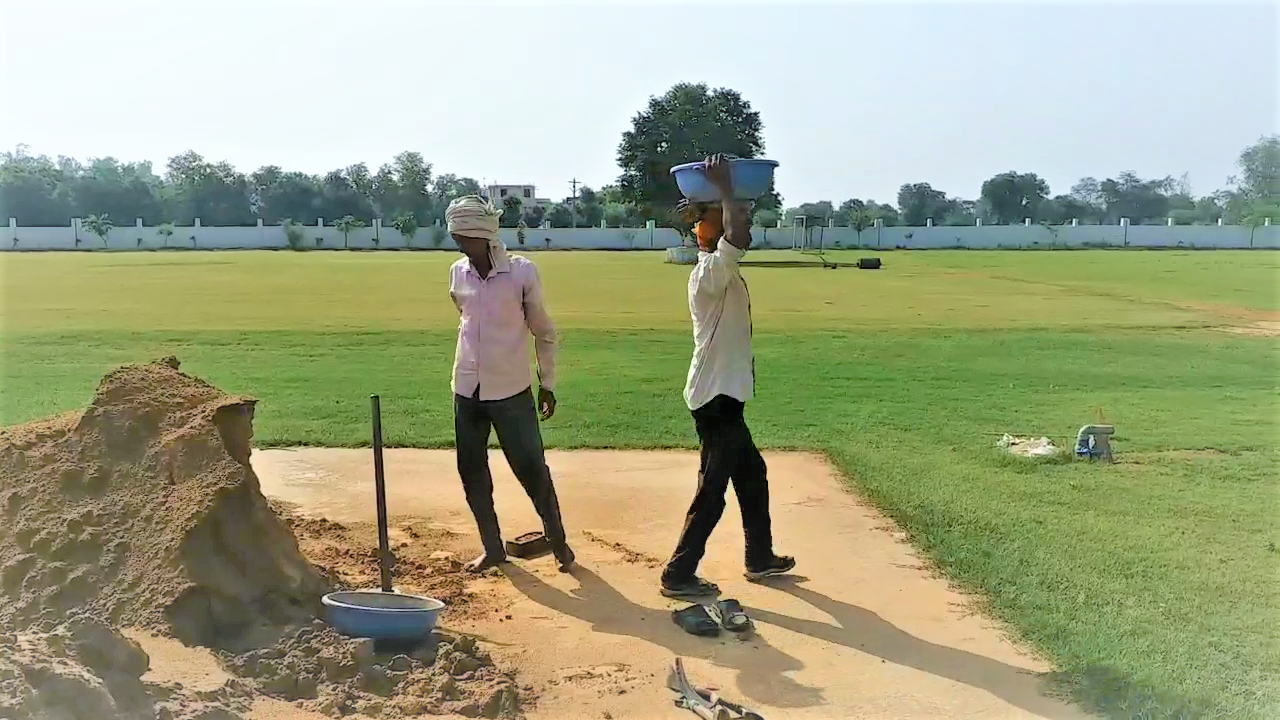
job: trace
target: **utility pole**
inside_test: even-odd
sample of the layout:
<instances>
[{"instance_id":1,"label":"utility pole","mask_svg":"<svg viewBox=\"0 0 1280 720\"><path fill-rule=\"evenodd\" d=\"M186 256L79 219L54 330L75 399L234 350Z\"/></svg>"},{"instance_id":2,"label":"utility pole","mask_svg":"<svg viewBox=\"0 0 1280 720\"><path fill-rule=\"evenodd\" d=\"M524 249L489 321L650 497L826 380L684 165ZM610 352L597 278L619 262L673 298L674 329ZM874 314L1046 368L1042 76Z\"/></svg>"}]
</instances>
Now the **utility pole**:
<instances>
[{"instance_id":1,"label":"utility pole","mask_svg":"<svg viewBox=\"0 0 1280 720\"><path fill-rule=\"evenodd\" d=\"M579 181L577 181L576 177L570 181L572 190L571 203L571 207L572 227L576 229L577 196Z\"/></svg>"}]
</instances>

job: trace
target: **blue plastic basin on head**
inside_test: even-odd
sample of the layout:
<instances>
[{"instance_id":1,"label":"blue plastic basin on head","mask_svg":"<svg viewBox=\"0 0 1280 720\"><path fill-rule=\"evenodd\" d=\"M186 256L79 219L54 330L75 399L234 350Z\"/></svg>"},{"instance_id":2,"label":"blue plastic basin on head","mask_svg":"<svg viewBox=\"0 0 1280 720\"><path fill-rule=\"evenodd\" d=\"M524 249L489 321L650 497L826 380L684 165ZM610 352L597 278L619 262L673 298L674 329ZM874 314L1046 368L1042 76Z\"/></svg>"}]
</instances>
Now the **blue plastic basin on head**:
<instances>
[{"instance_id":1,"label":"blue plastic basin on head","mask_svg":"<svg viewBox=\"0 0 1280 720\"><path fill-rule=\"evenodd\" d=\"M439 614L445 606L443 602L432 598L396 593L386 593L375 591L347 591L330 593L322 598L330 625L347 636L371 638L379 640L419 640L428 637L434 629Z\"/></svg>"},{"instance_id":2,"label":"blue plastic basin on head","mask_svg":"<svg viewBox=\"0 0 1280 720\"><path fill-rule=\"evenodd\" d=\"M753 200L769 191L778 162L764 159L731 159L730 164L730 173L735 199L743 201ZM682 194L692 202L716 202L720 200L719 193L706 177L704 162L698 161L675 166L670 170Z\"/></svg>"}]
</instances>

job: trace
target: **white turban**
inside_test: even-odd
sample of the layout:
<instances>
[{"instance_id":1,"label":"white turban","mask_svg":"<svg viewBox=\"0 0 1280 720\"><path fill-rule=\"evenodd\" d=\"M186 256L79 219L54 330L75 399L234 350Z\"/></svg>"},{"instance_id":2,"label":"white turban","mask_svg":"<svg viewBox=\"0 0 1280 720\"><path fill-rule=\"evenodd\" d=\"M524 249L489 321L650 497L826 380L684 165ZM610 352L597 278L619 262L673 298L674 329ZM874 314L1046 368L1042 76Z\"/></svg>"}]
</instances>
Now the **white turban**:
<instances>
[{"instance_id":1,"label":"white turban","mask_svg":"<svg viewBox=\"0 0 1280 720\"><path fill-rule=\"evenodd\" d=\"M499 238L499 221L502 211L485 198L474 195L461 197L451 202L445 213L448 233L485 240L487 244L490 261L495 268L504 268L507 260L507 249Z\"/></svg>"},{"instance_id":2,"label":"white turban","mask_svg":"<svg viewBox=\"0 0 1280 720\"><path fill-rule=\"evenodd\" d=\"M499 218L503 212L486 199L475 194L458 198L450 203L445 213L448 233L481 239L492 242L498 238Z\"/></svg>"}]
</instances>

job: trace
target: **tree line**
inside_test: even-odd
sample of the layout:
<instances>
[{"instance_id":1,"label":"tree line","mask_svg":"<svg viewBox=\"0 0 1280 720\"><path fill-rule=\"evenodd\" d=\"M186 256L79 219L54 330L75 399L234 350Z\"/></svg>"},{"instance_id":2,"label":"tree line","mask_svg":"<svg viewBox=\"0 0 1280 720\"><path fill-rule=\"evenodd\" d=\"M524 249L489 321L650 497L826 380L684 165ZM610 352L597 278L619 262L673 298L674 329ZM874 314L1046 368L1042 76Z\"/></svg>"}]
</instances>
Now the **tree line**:
<instances>
[{"instance_id":1,"label":"tree line","mask_svg":"<svg viewBox=\"0 0 1280 720\"><path fill-rule=\"evenodd\" d=\"M206 226L253 226L260 220L267 224L332 222L347 217L367 222L380 217L389 225L408 222L421 227L443 222L445 209L457 197L482 192L477 180L449 173L438 174L419 152L405 151L373 172L363 162L317 175L267 165L247 174L224 162L210 161L192 150L169 159L163 175L157 173L150 162L123 162L109 156L81 162L73 158L31 154L21 145L14 151L0 154L0 218L16 217L23 226L66 226L73 218L108 217L124 223L140 217L146 225L191 225L197 217ZM574 207L560 202L547 209L510 197L505 199L504 226L540 226L546 218L555 226L598 225L603 218L614 224L634 221L632 208L616 207L607 188L599 192L582 187Z\"/></svg>"},{"instance_id":2,"label":"tree line","mask_svg":"<svg viewBox=\"0 0 1280 720\"><path fill-rule=\"evenodd\" d=\"M146 225L191 225L196 218L209 227L277 224L381 220L397 227L443 225L445 207L456 197L482 192L474 178L440 173L418 152L405 151L373 172L364 162L316 175L266 165L246 175L225 161L211 161L191 150L169 159L162 175L148 162L125 162L109 157L80 162L74 158L33 155L21 146L0 156L0 221L14 216L24 226L66 226L75 218L107 218L126 223L140 217ZM902 185L893 204L869 199L808 202L785 208L773 189L755 203L755 220L759 225L791 224L804 215L806 223L866 228L878 221L886 225L951 225L1044 223L1114 224L1126 217L1132 224L1175 222L1179 224L1261 224L1267 217L1280 219L1280 136L1270 135L1240 152L1238 173L1223 190L1195 198L1185 178L1142 179L1130 171L1108 179L1083 178L1064 194L1051 194L1048 184L1035 173L1004 172L982 183L977 201L953 197L925 182ZM547 207L510 196L502 199L504 227L579 226L642 227L648 220L689 232L673 209L680 195L668 172L671 166L717 152L743 157L763 156L763 119L737 91L683 82L650 100L623 134L616 156L621 172L616 183L596 190L588 187Z\"/></svg>"},{"instance_id":3,"label":"tree line","mask_svg":"<svg viewBox=\"0 0 1280 720\"><path fill-rule=\"evenodd\" d=\"M1240 174L1229 179L1229 187L1197 198L1192 192L1185 176L1144 179L1129 171L1101 181L1090 176L1080 180L1065 194L1051 195L1048 184L1035 173L1004 172L984 181L977 201L952 197L926 183L905 184L899 190L896 206L869 200L848 199L836 207L831 201L808 202L787 210L783 224L790 224L802 215L809 226L819 223L862 229L880 221L885 225L923 226L929 222L947 226L972 226L978 223L1012 225L1027 222L1050 225L1081 224L1117 224L1123 218L1134 224L1209 225L1221 221L1226 224L1261 225L1269 218L1280 223L1280 136L1268 136L1243 150L1238 159Z\"/></svg>"}]
</instances>

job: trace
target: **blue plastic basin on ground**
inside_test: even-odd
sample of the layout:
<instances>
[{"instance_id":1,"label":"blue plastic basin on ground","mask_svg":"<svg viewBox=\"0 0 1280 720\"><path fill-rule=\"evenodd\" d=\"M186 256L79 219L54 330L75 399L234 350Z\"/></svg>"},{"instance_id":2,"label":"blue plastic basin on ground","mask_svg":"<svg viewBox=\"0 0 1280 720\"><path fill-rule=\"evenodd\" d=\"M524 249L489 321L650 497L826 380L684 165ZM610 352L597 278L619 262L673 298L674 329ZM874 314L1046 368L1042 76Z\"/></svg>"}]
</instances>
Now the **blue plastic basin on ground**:
<instances>
[{"instance_id":1,"label":"blue plastic basin on ground","mask_svg":"<svg viewBox=\"0 0 1280 720\"><path fill-rule=\"evenodd\" d=\"M730 173L735 199L743 201L753 200L769 191L778 162L764 159L731 159L730 164ZM682 194L692 202L716 202L720 200L717 190L706 178L704 162L698 161L675 166L670 170Z\"/></svg>"},{"instance_id":2,"label":"blue plastic basin on ground","mask_svg":"<svg viewBox=\"0 0 1280 720\"><path fill-rule=\"evenodd\" d=\"M428 637L434 629L440 612L445 607L444 603L436 599L399 593L386 593L375 591L347 591L330 593L322 598L330 625L347 636L371 638L379 640L418 640Z\"/></svg>"}]
</instances>

